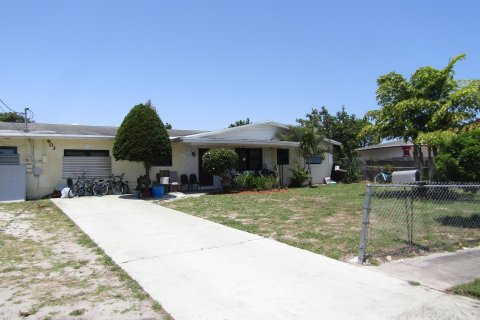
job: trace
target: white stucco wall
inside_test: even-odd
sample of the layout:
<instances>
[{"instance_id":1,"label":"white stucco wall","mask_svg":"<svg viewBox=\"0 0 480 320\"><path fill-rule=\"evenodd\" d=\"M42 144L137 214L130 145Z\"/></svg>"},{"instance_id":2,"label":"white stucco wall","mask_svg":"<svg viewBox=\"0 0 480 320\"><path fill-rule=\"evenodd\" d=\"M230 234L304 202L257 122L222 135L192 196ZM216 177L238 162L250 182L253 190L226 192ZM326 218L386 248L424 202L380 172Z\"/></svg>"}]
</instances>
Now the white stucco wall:
<instances>
[{"instance_id":1,"label":"white stucco wall","mask_svg":"<svg viewBox=\"0 0 480 320\"><path fill-rule=\"evenodd\" d=\"M113 140L85 140L63 139L50 139L55 149L49 146L46 139L16 138L7 139L1 137L0 142L0 146L13 146L17 147L17 152L20 156L20 164L25 165L27 181L27 199L35 199L46 195L52 193L56 185L61 184L66 184L66 180L62 178L62 172L64 149L70 149L93 150L109 150L112 161L112 173L117 174L125 173L124 181L129 181L129 186L134 188L139 175L144 174L144 169L142 164L134 162L124 161L115 161L111 155L111 151L113 144ZM40 171L39 175L33 175L34 168Z\"/></svg>"},{"instance_id":2,"label":"white stucco wall","mask_svg":"<svg viewBox=\"0 0 480 320\"><path fill-rule=\"evenodd\" d=\"M323 184L324 182L324 178L329 177L330 177L332 171L333 165L333 155L330 153L324 153L324 157L325 157L324 161L320 164L311 165L312 181L313 184Z\"/></svg>"}]
</instances>

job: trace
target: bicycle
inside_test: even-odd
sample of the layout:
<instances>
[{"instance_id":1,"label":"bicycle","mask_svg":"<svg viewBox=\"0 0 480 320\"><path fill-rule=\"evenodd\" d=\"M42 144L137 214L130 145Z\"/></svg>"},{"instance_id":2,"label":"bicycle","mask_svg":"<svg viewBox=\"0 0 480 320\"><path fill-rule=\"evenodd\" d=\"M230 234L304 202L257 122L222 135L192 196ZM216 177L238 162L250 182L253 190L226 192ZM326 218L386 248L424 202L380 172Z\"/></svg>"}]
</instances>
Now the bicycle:
<instances>
[{"instance_id":1,"label":"bicycle","mask_svg":"<svg viewBox=\"0 0 480 320\"><path fill-rule=\"evenodd\" d=\"M118 178L119 180L115 182L120 183L122 191L122 194L128 194L129 192L129 190L128 181L124 182L123 179L123 178L125 174L126 173L122 173L121 175L113 177L115 178L113 179Z\"/></svg>"},{"instance_id":2,"label":"bicycle","mask_svg":"<svg viewBox=\"0 0 480 320\"><path fill-rule=\"evenodd\" d=\"M392 179L392 174L387 172L380 172L375 176L374 181L376 184L391 183Z\"/></svg>"},{"instance_id":3,"label":"bicycle","mask_svg":"<svg viewBox=\"0 0 480 320\"><path fill-rule=\"evenodd\" d=\"M75 173L74 174L77 178L76 182L73 184L69 191L68 196L70 198L72 198L76 196L84 196L85 194L85 181L86 179L85 174L85 170L81 176L79 174Z\"/></svg>"},{"instance_id":4,"label":"bicycle","mask_svg":"<svg viewBox=\"0 0 480 320\"><path fill-rule=\"evenodd\" d=\"M97 196L106 194L108 191L108 186L101 181L94 181L97 179L94 177L91 179L87 179L85 176L85 172L80 176L78 174L74 173L77 177L77 180L69 191L68 196L70 198L77 196L84 196L88 192L89 194Z\"/></svg>"}]
</instances>

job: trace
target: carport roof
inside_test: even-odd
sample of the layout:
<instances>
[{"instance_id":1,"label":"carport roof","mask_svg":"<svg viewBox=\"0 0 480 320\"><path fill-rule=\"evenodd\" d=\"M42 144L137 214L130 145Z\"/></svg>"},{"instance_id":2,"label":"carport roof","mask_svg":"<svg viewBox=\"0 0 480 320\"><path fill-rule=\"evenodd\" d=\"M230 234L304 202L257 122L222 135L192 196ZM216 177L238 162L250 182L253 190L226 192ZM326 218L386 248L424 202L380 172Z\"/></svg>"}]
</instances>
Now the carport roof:
<instances>
[{"instance_id":1,"label":"carport roof","mask_svg":"<svg viewBox=\"0 0 480 320\"><path fill-rule=\"evenodd\" d=\"M55 137L62 138L82 138L113 139L117 133L118 127L108 126L98 126L76 125L55 124L35 123L28 123L28 132L24 132L25 126L23 123L18 123L0 122L0 136L9 137L40 137L51 138ZM181 130L173 129L171 130L167 130L170 137L171 138L181 137L205 132L206 131L192 130Z\"/></svg>"}]
</instances>

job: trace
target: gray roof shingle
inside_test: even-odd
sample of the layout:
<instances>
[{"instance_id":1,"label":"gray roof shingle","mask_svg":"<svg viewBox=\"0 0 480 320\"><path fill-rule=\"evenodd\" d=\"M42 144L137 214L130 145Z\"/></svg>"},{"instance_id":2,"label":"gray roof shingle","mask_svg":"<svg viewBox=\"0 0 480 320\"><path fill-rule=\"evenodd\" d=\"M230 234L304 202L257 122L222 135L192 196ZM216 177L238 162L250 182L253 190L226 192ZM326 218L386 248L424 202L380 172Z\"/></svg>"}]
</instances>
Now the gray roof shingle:
<instances>
[{"instance_id":1,"label":"gray roof shingle","mask_svg":"<svg viewBox=\"0 0 480 320\"><path fill-rule=\"evenodd\" d=\"M33 123L29 123L28 126L29 132L41 135L59 135L92 136L115 137L118 127L108 126L98 126L76 125L55 124ZM12 132L22 133L26 126L22 123L18 123L0 122L0 136ZM184 130L170 129L172 130L167 130L170 137L180 137L204 132L206 131L192 130Z\"/></svg>"}]
</instances>

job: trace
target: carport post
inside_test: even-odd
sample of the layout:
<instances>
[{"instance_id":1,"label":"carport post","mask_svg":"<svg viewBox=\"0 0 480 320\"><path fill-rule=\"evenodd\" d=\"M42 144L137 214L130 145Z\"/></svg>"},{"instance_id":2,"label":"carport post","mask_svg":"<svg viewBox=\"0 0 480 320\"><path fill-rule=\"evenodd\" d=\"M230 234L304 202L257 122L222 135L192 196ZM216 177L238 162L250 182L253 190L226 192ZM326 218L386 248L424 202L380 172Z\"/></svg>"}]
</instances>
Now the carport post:
<instances>
[{"instance_id":1,"label":"carport post","mask_svg":"<svg viewBox=\"0 0 480 320\"><path fill-rule=\"evenodd\" d=\"M366 248L369 219L370 211L371 210L370 206L371 194L371 185L367 183L364 204L364 212L362 220L361 238L360 241L359 248L358 263L362 265L365 261Z\"/></svg>"}]
</instances>

